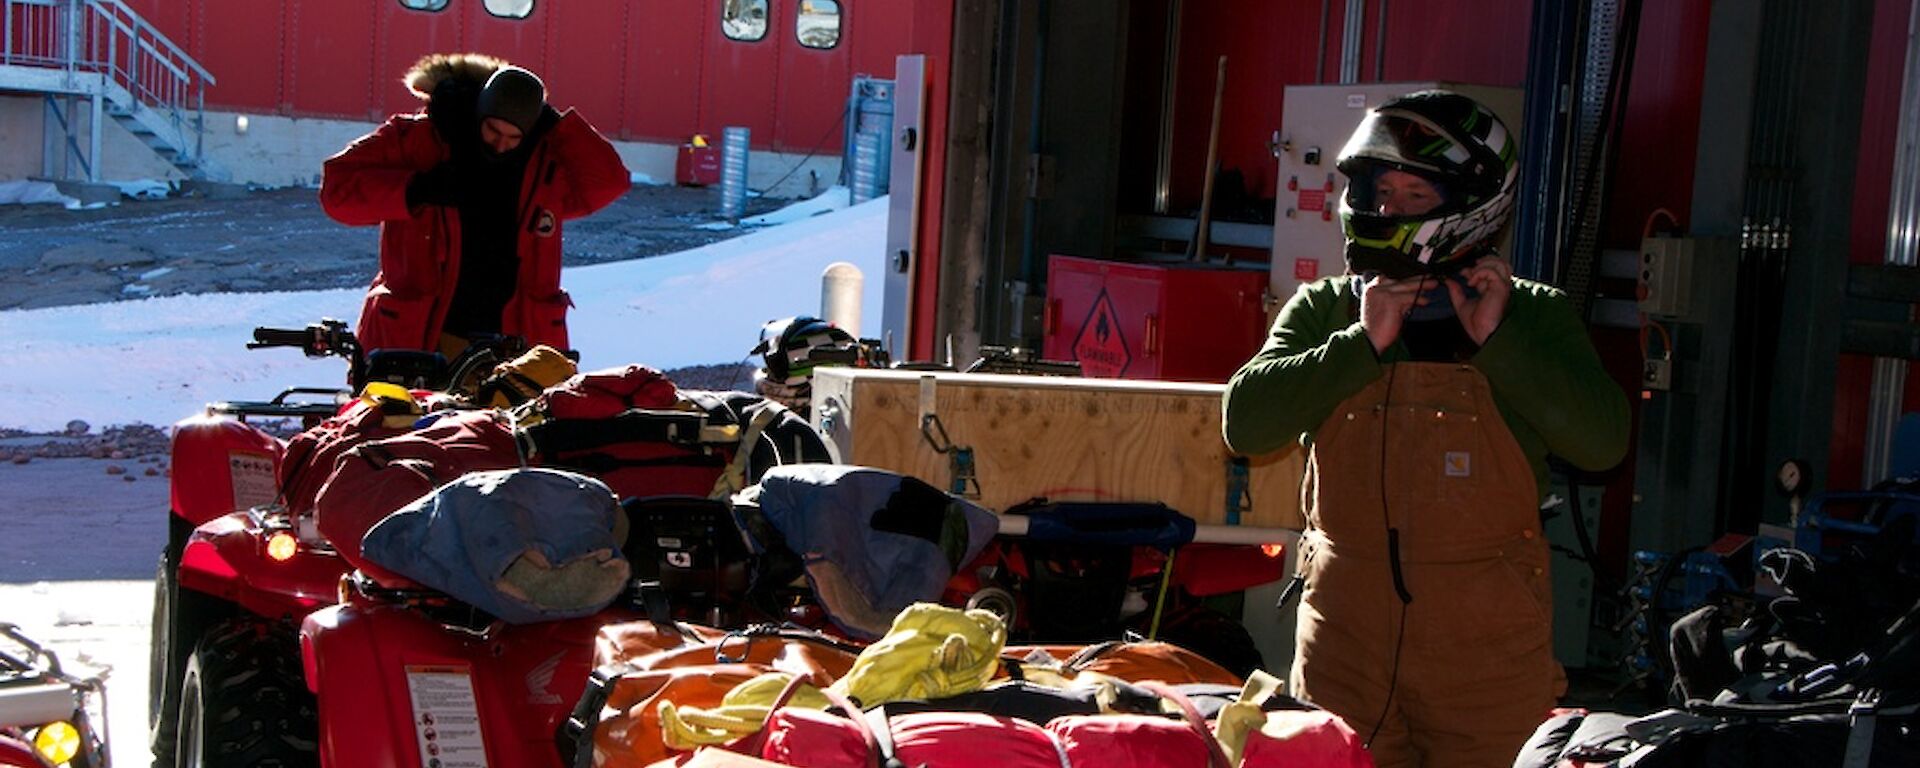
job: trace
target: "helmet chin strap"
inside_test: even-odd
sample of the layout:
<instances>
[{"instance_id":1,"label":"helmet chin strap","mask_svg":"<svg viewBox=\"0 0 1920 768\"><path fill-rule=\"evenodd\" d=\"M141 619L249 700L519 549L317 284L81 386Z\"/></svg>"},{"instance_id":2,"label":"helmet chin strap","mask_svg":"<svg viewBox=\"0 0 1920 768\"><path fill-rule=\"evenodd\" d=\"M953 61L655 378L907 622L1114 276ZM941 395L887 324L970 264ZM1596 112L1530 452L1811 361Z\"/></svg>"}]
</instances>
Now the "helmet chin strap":
<instances>
[{"instance_id":1,"label":"helmet chin strap","mask_svg":"<svg viewBox=\"0 0 1920 768\"><path fill-rule=\"evenodd\" d=\"M1465 290L1466 297L1471 300L1478 297L1478 291L1461 279L1457 272L1446 271L1430 273L1425 279L1431 280L1434 287L1423 291L1422 295L1428 298L1428 303L1412 307L1407 316L1408 320L1418 322L1456 316L1456 309L1451 302L1451 292L1444 283L1450 280L1459 282Z\"/></svg>"}]
</instances>

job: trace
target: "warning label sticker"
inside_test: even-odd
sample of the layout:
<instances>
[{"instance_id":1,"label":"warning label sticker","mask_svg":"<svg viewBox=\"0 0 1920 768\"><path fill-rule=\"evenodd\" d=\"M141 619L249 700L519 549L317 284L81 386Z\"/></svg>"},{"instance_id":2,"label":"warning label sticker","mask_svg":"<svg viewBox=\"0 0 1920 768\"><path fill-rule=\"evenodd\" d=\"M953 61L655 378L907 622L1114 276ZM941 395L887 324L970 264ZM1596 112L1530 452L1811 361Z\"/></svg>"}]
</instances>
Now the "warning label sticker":
<instances>
[{"instance_id":1,"label":"warning label sticker","mask_svg":"<svg viewBox=\"0 0 1920 768\"><path fill-rule=\"evenodd\" d=\"M407 666L406 671L421 764L427 768L487 768L487 761L470 671L466 666Z\"/></svg>"},{"instance_id":2,"label":"warning label sticker","mask_svg":"<svg viewBox=\"0 0 1920 768\"><path fill-rule=\"evenodd\" d=\"M1131 355L1120 328L1119 320L1104 288L1098 296L1081 328L1073 346L1076 359L1080 362L1083 375L1100 378L1120 378L1131 362Z\"/></svg>"},{"instance_id":3,"label":"warning label sticker","mask_svg":"<svg viewBox=\"0 0 1920 768\"><path fill-rule=\"evenodd\" d=\"M266 454L238 451L229 451L229 464L235 509L244 509L273 502L277 494L273 457Z\"/></svg>"},{"instance_id":4,"label":"warning label sticker","mask_svg":"<svg viewBox=\"0 0 1920 768\"><path fill-rule=\"evenodd\" d=\"M1325 210L1327 199L1327 191L1322 189L1301 189L1298 194L1297 208L1302 211L1308 211L1317 212Z\"/></svg>"}]
</instances>

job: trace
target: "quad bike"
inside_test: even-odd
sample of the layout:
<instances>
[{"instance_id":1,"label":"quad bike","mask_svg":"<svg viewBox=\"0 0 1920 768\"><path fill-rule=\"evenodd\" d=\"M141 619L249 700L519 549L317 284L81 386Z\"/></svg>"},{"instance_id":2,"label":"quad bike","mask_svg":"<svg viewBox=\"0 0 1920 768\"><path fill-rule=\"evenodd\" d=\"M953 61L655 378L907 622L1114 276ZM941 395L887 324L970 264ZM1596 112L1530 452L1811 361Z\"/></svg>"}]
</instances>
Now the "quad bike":
<instances>
[{"instance_id":1,"label":"quad bike","mask_svg":"<svg viewBox=\"0 0 1920 768\"><path fill-rule=\"evenodd\" d=\"M1054 502L1035 500L1008 510L999 536L948 581L943 603L988 610L1002 616L1014 642L1084 642L1114 639L1129 634L1168 641L1198 653L1243 677L1263 665L1262 657L1243 624L1212 607L1206 598L1237 593L1281 578L1283 563L1278 546L1193 543L1193 520L1158 503Z\"/></svg>"},{"instance_id":2,"label":"quad bike","mask_svg":"<svg viewBox=\"0 0 1920 768\"><path fill-rule=\"evenodd\" d=\"M287 765L313 762L312 696L302 683L296 632L301 617L339 599L340 579L351 569L314 530L311 517L287 514L276 481L287 443L250 419L297 419L308 427L342 410L365 382L383 381L414 389L444 391L470 381L524 345L509 337L482 339L451 363L436 353L382 350L366 355L344 323L329 319L302 329L256 328L248 348L295 347L310 357L341 357L349 363L348 388L294 387L265 402L221 401L175 425L172 441L169 535L156 570L149 689L149 735L156 766L199 762L177 754L180 744L196 750L225 750L222 760L238 765L279 759Z\"/></svg>"},{"instance_id":3,"label":"quad bike","mask_svg":"<svg viewBox=\"0 0 1920 768\"><path fill-rule=\"evenodd\" d=\"M318 698L318 750L322 765L380 768L431 768L462 765L561 766L567 722L591 679L596 640L602 626L646 619L677 632L683 620L730 628L800 618L793 612L770 613L750 597L744 540L725 499L676 495L627 497L620 506L629 532L622 553L633 569L628 586L606 609L582 618L511 624L431 588L397 587L356 571L342 583L342 602L307 614L299 630L306 681ZM825 441L811 431L784 435L810 438L810 447L773 454L772 464L828 460ZM768 432L751 448L743 444L736 451L757 454L775 440ZM753 483L770 464L764 454L743 479ZM777 587L767 590L772 601L784 596Z\"/></svg>"},{"instance_id":4,"label":"quad bike","mask_svg":"<svg viewBox=\"0 0 1920 768\"><path fill-rule=\"evenodd\" d=\"M104 768L110 764L107 751L105 674L82 676L66 672L55 654L23 634L16 625L0 622L0 768Z\"/></svg>"},{"instance_id":5,"label":"quad bike","mask_svg":"<svg viewBox=\"0 0 1920 768\"><path fill-rule=\"evenodd\" d=\"M600 616L512 626L430 588L384 584L359 572L321 532L310 510L289 510L277 481L289 445L246 420L251 417L299 418L310 426L352 404L350 390L295 388L265 403L220 403L175 427L172 534L156 579L151 716L155 765L517 765L555 764L554 727L585 686L593 636L602 624L640 615L617 605ZM343 325L331 320L300 330L257 329L252 347L294 346L311 355L347 358L350 386L377 381L442 392L466 392L513 349L477 346L451 364L424 353L363 353ZM593 441L709 440L708 415L631 411L593 431L521 429L515 439L533 443L547 438ZM827 457L825 443L810 432L812 446L796 451L793 433L766 432L749 448L738 429L731 433L748 467ZM717 408L740 408L734 397L716 396ZM710 450L703 441L688 450Z\"/></svg>"}]
</instances>

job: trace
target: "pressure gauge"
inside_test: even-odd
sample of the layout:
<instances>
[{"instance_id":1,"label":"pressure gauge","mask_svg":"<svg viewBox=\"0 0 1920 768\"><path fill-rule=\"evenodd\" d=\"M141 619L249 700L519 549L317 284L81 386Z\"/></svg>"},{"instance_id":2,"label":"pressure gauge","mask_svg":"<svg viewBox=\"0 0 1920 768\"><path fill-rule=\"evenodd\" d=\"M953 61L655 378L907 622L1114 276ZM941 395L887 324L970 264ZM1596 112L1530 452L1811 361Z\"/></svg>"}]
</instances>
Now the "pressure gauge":
<instances>
[{"instance_id":1,"label":"pressure gauge","mask_svg":"<svg viewBox=\"0 0 1920 768\"><path fill-rule=\"evenodd\" d=\"M1799 459L1791 459L1782 463L1776 473L1776 489L1784 495L1796 498L1805 496L1808 488L1810 471L1806 461Z\"/></svg>"}]
</instances>

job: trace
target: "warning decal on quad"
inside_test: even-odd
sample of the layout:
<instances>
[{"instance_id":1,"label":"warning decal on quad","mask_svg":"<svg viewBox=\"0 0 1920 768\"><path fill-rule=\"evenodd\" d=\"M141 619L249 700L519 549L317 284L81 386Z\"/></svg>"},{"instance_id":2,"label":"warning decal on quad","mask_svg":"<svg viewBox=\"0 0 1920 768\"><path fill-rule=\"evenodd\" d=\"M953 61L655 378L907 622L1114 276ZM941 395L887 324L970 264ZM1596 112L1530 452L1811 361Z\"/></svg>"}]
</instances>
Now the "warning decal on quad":
<instances>
[{"instance_id":1,"label":"warning decal on quad","mask_svg":"<svg viewBox=\"0 0 1920 768\"><path fill-rule=\"evenodd\" d=\"M1074 353L1086 377L1117 378L1124 373L1131 361L1131 355L1120 328L1119 322L1107 293L1102 289L1081 328L1073 346Z\"/></svg>"},{"instance_id":2,"label":"warning decal on quad","mask_svg":"<svg viewBox=\"0 0 1920 768\"><path fill-rule=\"evenodd\" d=\"M410 666L406 668L413 715L413 721L420 750L420 765L430 768L486 768L487 762L470 670L463 666Z\"/></svg>"},{"instance_id":3,"label":"warning decal on quad","mask_svg":"<svg viewBox=\"0 0 1920 768\"><path fill-rule=\"evenodd\" d=\"M241 509L272 503L278 492L275 474L274 460L271 455L251 452L229 451L228 458L235 507Z\"/></svg>"}]
</instances>

